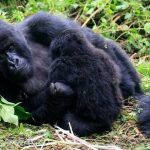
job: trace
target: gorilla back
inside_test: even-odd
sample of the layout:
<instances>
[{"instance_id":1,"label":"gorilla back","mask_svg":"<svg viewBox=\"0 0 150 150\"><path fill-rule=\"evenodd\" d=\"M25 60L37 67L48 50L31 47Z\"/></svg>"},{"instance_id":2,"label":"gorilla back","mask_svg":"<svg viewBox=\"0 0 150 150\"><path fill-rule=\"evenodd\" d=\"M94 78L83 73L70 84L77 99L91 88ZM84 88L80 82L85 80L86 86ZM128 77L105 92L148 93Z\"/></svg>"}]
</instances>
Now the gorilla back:
<instances>
[{"instance_id":1,"label":"gorilla back","mask_svg":"<svg viewBox=\"0 0 150 150\"><path fill-rule=\"evenodd\" d=\"M20 24L22 29L23 28L28 28L28 32L34 41L36 41L42 44L42 45L49 46L50 43L54 37L55 37L61 32L68 29L79 29L94 46L103 50L109 55L119 68L121 72L121 79L120 86L123 96L126 100L129 96L135 96L143 94L143 93L140 86L140 80L138 75L136 71L129 60L128 56L127 55L116 43L111 40L105 38L95 33L91 30L88 28L81 28L81 26L71 20L60 17L50 14L42 12L40 12L28 18L22 23Z\"/></svg>"}]
</instances>

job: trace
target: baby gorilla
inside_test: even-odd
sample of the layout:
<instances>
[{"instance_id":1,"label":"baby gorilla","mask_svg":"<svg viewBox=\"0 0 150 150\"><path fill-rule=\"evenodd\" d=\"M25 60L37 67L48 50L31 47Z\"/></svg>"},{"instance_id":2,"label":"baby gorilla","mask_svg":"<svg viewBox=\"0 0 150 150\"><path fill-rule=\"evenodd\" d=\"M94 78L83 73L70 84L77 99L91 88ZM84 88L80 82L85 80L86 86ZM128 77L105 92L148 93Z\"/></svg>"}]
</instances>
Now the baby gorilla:
<instances>
[{"instance_id":1,"label":"baby gorilla","mask_svg":"<svg viewBox=\"0 0 150 150\"><path fill-rule=\"evenodd\" d=\"M57 122L59 126L65 129L69 129L69 121L74 132L74 133L80 136L85 136L95 132L101 132L109 130L120 111L121 105L120 100L122 97L120 91L119 84L119 80L120 76L117 68L113 61L109 57L105 52L92 46L81 32L77 30L68 29L57 36L52 42L50 48L52 62L50 70L50 75L49 79L50 83L60 82L70 86L74 92L74 96L69 100L70 106L66 110L65 115ZM49 104L51 104L51 100L49 98ZM70 93L69 91L65 90L66 93Z\"/></svg>"}]
</instances>

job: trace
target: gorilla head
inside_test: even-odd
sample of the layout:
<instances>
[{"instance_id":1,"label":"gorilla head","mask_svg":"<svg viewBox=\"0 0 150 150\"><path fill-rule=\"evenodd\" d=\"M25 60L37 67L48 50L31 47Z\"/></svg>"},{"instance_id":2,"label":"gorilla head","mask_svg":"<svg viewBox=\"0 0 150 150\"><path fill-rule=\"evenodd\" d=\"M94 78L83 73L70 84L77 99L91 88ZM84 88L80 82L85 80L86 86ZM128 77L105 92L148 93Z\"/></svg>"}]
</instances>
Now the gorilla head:
<instances>
[{"instance_id":1,"label":"gorilla head","mask_svg":"<svg viewBox=\"0 0 150 150\"><path fill-rule=\"evenodd\" d=\"M81 56L86 54L88 50L88 48L86 44L83 43L88 43L87 39L86 38L80 31L81 30L71 29L67 29L69 30L65 30L60 33L57 37L52 40L50 47L50 55L52 59L53 60L61 56L67 56L72 57L74 56L81 57ZM83 45L86 47L81 50L81 47L83 47ZM88 46L92 46L89 42Z\"/></svg>"},{"instance_id":2,"label":"gorilla head","mask_svg":"<svg viewBox=\"0 0 150 150\"><path fill-rule=\"evenodd\" d=\"M23 35L12 26L2 21L0 21L0 72L6 79L11 81L20 82L24 81L31 76L32 72L32 56L30 51L25 40Z\"/></svg>"}]
</instances>

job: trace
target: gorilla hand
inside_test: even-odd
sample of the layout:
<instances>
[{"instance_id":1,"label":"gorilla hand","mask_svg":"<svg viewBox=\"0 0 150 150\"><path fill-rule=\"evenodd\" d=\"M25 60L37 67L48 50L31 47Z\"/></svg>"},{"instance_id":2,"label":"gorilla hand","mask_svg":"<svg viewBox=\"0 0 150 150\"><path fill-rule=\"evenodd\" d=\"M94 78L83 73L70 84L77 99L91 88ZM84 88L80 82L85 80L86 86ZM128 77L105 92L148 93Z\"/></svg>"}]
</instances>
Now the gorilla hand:
<instances>
[{"instance_id":1,"label":"gorilla hand","mask_svg":"<svg viewBox=\"0 0 150 150\"><path fill-rule=\"evenodd\" d=\"M74 95L74 91L70 88L71 87L65 84L60 82L55 82L57 83L51 83L50 86L50 93L54 96L70 96Z\"/></svg>"}]
</instances>

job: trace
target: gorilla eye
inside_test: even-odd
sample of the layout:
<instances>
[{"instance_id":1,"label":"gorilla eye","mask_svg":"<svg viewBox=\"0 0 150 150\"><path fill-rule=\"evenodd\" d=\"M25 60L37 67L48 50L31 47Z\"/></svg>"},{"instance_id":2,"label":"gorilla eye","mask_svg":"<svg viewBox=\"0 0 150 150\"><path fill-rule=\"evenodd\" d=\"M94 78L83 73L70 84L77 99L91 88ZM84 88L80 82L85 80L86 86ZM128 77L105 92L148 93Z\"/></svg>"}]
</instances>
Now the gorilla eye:
<instances>
[{"instance_id":1,"label":"gorilla eye","mask_svg":"<svg viewBox=\"0 0 150 150\"><path fill-rule=\"evenodd\" d=\"M0 50L0 54L5 54L7 51L10 52L14 51L14 46L12 45L10 46L8 46Z\"/></svg>"},{"instance_id":2,"label":"gorilla eye","mask_svg":"<svg viewBox=\"0 0 150 150\"><path fill-rule=\"evenodd\" d=\"M8 51L10 52L14 51L14 46L12 44L10 47L9 45Z\"/></svg>"}]
</instances>

